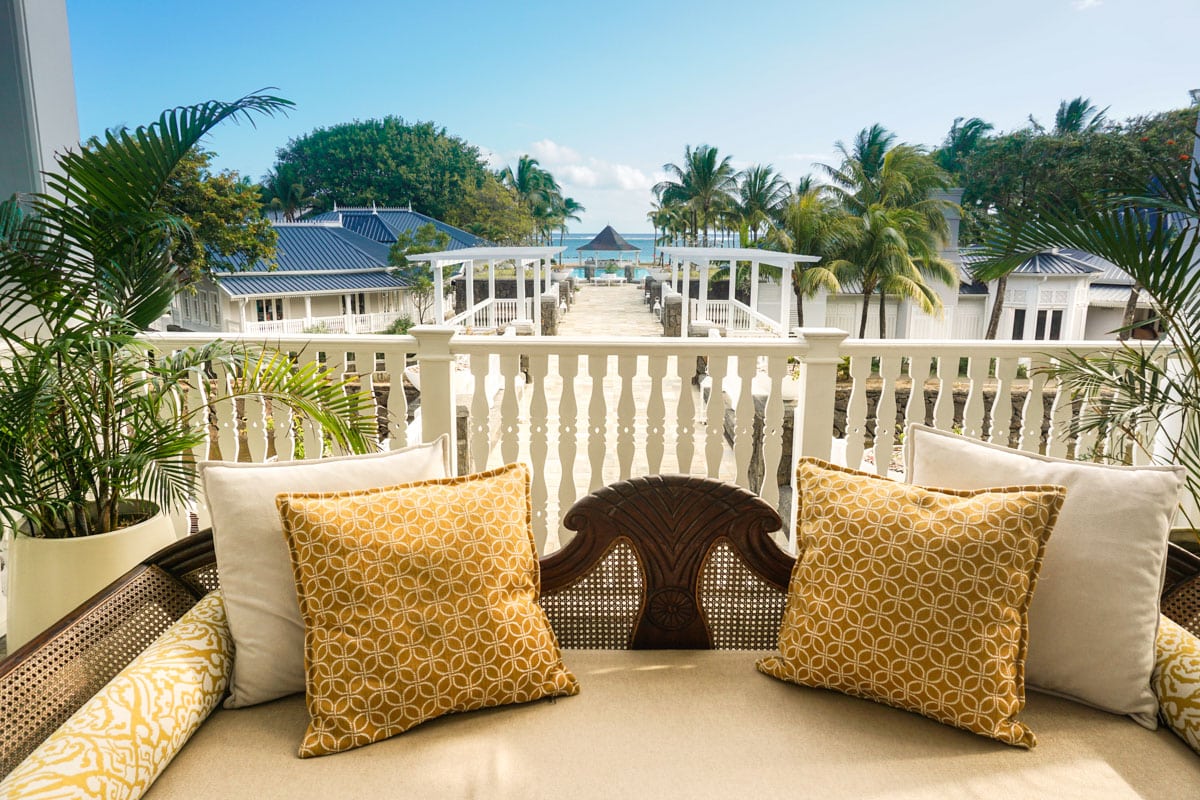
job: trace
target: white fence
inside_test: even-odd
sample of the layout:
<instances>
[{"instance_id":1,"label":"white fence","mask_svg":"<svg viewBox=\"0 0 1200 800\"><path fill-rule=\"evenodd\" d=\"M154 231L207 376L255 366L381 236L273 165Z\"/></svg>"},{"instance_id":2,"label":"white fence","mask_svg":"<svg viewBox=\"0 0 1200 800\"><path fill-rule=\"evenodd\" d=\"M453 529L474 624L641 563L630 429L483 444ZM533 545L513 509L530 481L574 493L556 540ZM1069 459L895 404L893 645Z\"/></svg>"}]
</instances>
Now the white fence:
<instances>
[{"instance_id":1,"label":"white fence","mask_svg":"<svg viewBox=\"0 0 1200 800\"><path fill-rule=\"evenodd\" d=\"M503 328L518 318L533 319L533 300L526 298L524 315L518 316L519 301L515 299L488 299L477 303L471 308L447 320L446 326L462 329L480 330L489 329L495 331Z\"/></svg>"},{"instance_id":2,"label":"white fence","mask_svg":"<svg viewBox=\"0 0 1200 800\"><path fill-rule=\"evenodd\" d=\"M381 332L398 319L405 316L412 316L406 311L357 314L268 321L247 321L244 326L244 333L248 335L273 336L293 336L315 331L333 334L367 334Z\"/></svg>"},{"instance_id":3,"label":"white fence","mask_svg":"<svg viewBox=\"0 0 1200 800\"><path fill-rule=\"evenodd\" d=\"M379 390L382 444L394 448L447 432L457 444L456 465L460 473L521 460L532 466L535 537L542 551L566 540L561 516L581 495L620 478L664 472L703 474L739 483L787 512L794 461L799 454L828 458L838 452L847 464L888 472L905 422L922 421L974 437L1057 455L1092 449L1096 441L1066 441L1072 409L1042 374L1025 379L1025 370L1068 350L1095 351L1120 346L1112 342L1048 343L969 341L846 341L843 331L809 329L792 338L726 339L598 338L465 336L451 329L421 326L409 336L315 335L271 340L280 349L298 352L300 361L320 360L343 374L348 363L361 370L363 387ZM222 459L293 459L299 442L308 458L322 451L322 432L308 427L294 431L288 419L269 419L265 403L248 402L239 421L228 408L217 422L215 448ZM420 370L420 430L410 429L405 392L396 390L407 353L415 353ZM204 342L209 335L156 333L148 339L162 350ZM211 452L201 445L195 456L206 458ZM384 378L397 380L382 392Z\"/></svg>"},{"instance_id":4,"label":"white fence","mask_svg":"<svg viewBox=\"0 0 1200 800\"><path fill-rule=\"evenodd\" d=\"M707 320L723 328L727 336L766 335L784 336L784 328L779 321L772 319L737 300L702 300L692 299L690 303L690 320Z\"/></svg>"}]
</instances>

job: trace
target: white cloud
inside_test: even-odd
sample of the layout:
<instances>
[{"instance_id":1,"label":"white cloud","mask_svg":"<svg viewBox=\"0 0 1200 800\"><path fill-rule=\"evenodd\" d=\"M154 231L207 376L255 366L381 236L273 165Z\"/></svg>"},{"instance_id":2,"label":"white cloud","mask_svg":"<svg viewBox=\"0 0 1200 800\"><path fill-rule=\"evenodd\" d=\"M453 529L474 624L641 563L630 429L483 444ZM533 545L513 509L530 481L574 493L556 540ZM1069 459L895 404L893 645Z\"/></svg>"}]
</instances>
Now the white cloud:
<instances>
[{"instance_id":1,"label":"white cloud","mask_svg":"<svg viewBox=\"0 0 1200 800\"><path fill-rule=\"evenodd\" d=\"M1097 7L1103 4L1102 0L1073 0L1072 5L1073 8L1078 11L1086 11Z\"/></svg>"},{"instance_id":2,"label":"white cloud","mask_svg":"<svg viewBox=\"0 0 1200 800\"><path fill-rule=\"evenodd\" d=\"M537 159L542 166L548 168L558 165L570 164L581 160L580 154L572 148L562 145L548 139L543 139L532 144L530 148L530 155Z\"/></svg>"}]
</instances>

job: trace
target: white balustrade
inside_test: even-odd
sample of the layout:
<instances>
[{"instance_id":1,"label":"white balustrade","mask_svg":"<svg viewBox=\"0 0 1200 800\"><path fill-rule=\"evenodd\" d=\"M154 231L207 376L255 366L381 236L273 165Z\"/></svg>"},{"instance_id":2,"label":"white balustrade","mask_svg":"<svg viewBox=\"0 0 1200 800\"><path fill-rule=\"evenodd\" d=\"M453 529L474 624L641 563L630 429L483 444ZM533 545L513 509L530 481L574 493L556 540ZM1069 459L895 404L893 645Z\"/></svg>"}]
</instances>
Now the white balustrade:
<instances>
[{"instance_id":1,"label":"white balustrade","mask_svg":"<svg viewBox=\"0 0 1200 800\"><path fill-rule=\"evenodd\" d=\"M1036 368L1072 349L1087 353L1120 346L1113 343L1036 343L980 341L847 340L844 331L810 329L790 338L596 338L464 335L446 327L418 326L407 336L313 334L271 337L268 344L296 354L300 364L315 362L373 392L382 407L364 412L379 417L380 446L396 448L445 433L458 442L457 417L469 417L462 449L455 448L456 469L463 474L521 460L531 466L535 538L542 550L567 540L561 517L581 493L635 475L671 472L718 477L758 492L771 504L781 503L791 488L775 476L794 474L793 460L801 454L840 459L888 475L908 422L921 422L1033 451L1086 454L1108 444L1096 435L1072 443L1061 436L1071 430L1072 406ZM218 404L208 456L244 460L316 458L331 454L321 430L310 423L296 426L291 410L250 397L236 410L231 403ZM403 379L407 354L415 354L421 395L419 432L409 429ZM147 340L164 351L209 340L210 334L149 334ZM217 371L214 387L219 394L233 385L234 376ZM845 436L844 449L831 447L837 434ZM1043 420L1049 421L1049 439L1043 438Z\"/></svg>"}]
</instances>

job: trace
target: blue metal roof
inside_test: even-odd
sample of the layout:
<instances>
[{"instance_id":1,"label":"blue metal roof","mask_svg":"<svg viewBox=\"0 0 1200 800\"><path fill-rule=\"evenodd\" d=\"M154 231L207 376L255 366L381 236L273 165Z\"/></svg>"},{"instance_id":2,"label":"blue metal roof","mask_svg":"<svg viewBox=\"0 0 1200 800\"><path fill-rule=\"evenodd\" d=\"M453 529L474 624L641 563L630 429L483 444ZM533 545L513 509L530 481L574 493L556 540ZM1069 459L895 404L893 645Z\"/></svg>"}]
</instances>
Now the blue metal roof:
<instances>
[{"instance_id":1,"label":"blue metal roof","mask_svg":"<svg viewBox=\"0 0 1200 800\"><path fill-rule=\"evenodd\" d=\"M387 267L388 247L336 225L302 224L279 224L274 226L278 239L276 254L277 267L272 271L265 262L259 261L243 273L268 273L381 269Z\"/></svg>"},{"instance_id":2,"label":"blue metal roof","mask_svg":"<svg viewBox=\"0 0 1200 800\"><path fill-rule=\"evenodd\" d=\"M1094 275L1104 271L1101 267L1088 263L1094 256L1074 250L1058 249L1040 253L1019 265L1011 274L1028 275L1046 275L1069 276ZM969 248L961 252L964 265L971 268L983 258Z\"/></svg>"},{"instance_id":3,"label":"blue metal roof","mask_svg":"<svg viewBox=\"0 0 1200 800\"><path fill-rule=\"evenodd\" d=\"M234 297L326 294L370 290L402 289L408 286L408 282L386 270L373 272L332 274L293 274L279 273L230 275L218 277L218 282L222 290Z\"/></svg>"},{"instance_id":4,"label":"blue metal roof","mask_svg":"<svg viewBox=\"0 0 1200 800\"><path fill-rule=\"evenodd\" d=\"M389 244L394 243L401 232L414 233L421 225L430 224L450 237L450 243L443 249L450 250L489 245L488 241L468 232L416 211L393 208L352 208L326 212L311 217L308 221L321 222L340 222L342 226L374 241Z\"/></svg>"}]
</instances>

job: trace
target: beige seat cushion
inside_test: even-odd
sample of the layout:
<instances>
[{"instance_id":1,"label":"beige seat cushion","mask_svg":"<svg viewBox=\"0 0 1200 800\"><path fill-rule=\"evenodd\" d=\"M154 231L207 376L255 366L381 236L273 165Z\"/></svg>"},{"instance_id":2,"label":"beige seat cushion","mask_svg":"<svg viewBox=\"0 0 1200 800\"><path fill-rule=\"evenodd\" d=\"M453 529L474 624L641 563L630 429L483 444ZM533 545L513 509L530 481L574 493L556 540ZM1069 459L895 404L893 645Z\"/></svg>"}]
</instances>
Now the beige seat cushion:
<instances>
[{"instance_id":1,"label":"beige seat cushion","mask_svg":"<svg viewBox=\"0 0 1200 800\"><path fill-rule=\"evenodd\" d=\"M612 798L867 797L1160 798L1189 796L1200 783L1200 759L1167 730L1151 732L1120 717L1031 691L1023 718L1038 731L1039 747L1026 752L902 711L831 692L786 684L755 672L754 663L765 653L742 651L567 651L563 661L580 678L580 695L439 718L393 739L321 759L298 760L295 748L308 723L303 697L292 697L255 708L214 713L147 795L175 800L222 797L285 798L399 797L412 798Z\"/></svg>"}]
</instances>

